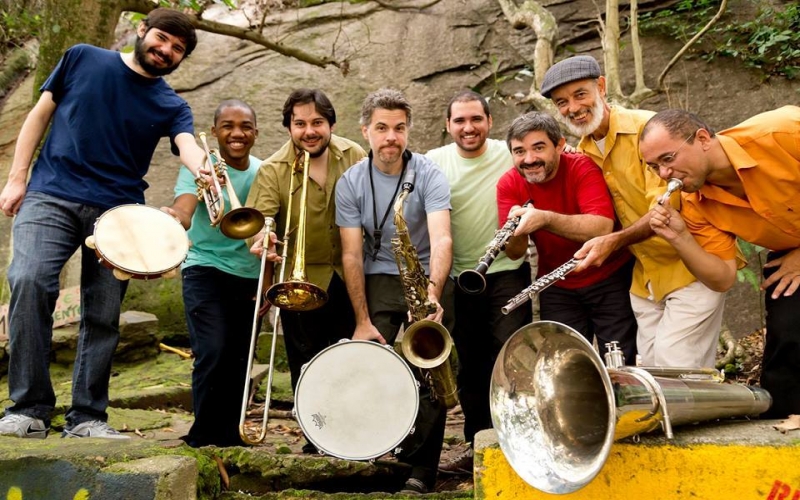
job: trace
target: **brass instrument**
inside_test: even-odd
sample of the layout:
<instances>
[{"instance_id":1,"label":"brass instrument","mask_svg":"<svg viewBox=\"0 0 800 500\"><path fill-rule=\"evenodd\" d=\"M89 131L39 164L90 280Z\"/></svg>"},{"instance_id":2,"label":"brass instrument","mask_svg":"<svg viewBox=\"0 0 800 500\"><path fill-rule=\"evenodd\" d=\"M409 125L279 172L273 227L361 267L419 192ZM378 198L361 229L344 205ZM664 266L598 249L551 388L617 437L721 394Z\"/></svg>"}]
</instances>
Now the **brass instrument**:
<instances>
[{"instance_id":1,"label":"brass instrument","mask_svg":"<svg viewBox=\"0 0 800 500\"><path fill-rule=\"evenodd\" d=\"M442 324L424 318L437 311L436 304L429 300L427 290L430 281L426 275L420 261L415 247L411 243L406 222L403 216L403 205L408 195L413 191L415 172L410 169L407 174L400 193L394 205L396 233L390 240L398 267L405 298L413 323L405 330L401 345L402 352L408 362L421 370L425 382L431 390L431 396L439 400L448 408L455 406L458 402L456 381L452 371L449 359L453 344L450 334Z\"/></svg>"},{"instance_id":2,"label":"brass instrument","mask_svg":"<svg viewBox=\"0 0 800 500\"><path fill-rule=\"evenodd\" d=\"M267 293L267 299L276 307L284 310L297 312L314 310L324 305L328 298L327 292L315 284L308 282L306 277L304 256L305 252L306 212L310 154L304 150L302 164L300 154L296 157L292 172L290 176L289 199L283 243L284 247L284 263L289 242L289 229L293 202L295 174L302 171L303 177L300 199L300 207L293 261L292 273L287 281L281 280L270 287Z\"/></svg>"},{"instance_id":3,"label":"brass instrument","mask_svg":"<svg viewBox=\"0 0 800 500\"><path fill-rule=\"evenodd\" d=\"M601 470L610 452L613 441L662 428L669 440L673 437L672 426L730 417L759 415L771 406L771 395L761 388L720 382L725 379L710 369L671 369L622 366L622 354L612 345L606 356L608 367L581 334L560 323L543 321L532 323L516 331L502 348L493 370L490 393L490 410L500 446L510 465L522 479L535 488L548 493L564 494L574 492L591 482Z\"/></svg>"},{"instance_id":4,"label":"brass instrument","mask_svg":"<svg viewBox=\"0 0 800 500\"><path fill-rule=\"evenodd\" d=\"M486 289L486 281L485 276L489 268L500 252L504 250L507 243L518 226L522 216L518 216L513 218L508 219L504 225L496 231L494 237L487 246L487 251L479 260L477 266L472 270L466 270L461 272L456 279L458 285L465 293L478 295ZM531 205L527 202L524 207Z\"/></svg>"},{"instance_id":5,"label":"brass instrument","mask_svg":"<svg viewBox=\"0 0 800 500\"><path fill-rule=\"evenodd\" d=\"M676 191L680 190L683 186L683 182L679 179L674 178L670 178L667 185L667 189L664 194L659 197L657 201L658 205L663 205L669 201L671 195Z\"/></svg>"},{"instance_id":6,"label":"brass instrument","mask_svg":"<svg viewBox=\"0 0 800 500\"><path fill-rule=\"evenodd\" d=\"M506 315L528 301L533 299L536 295L553 284L560 279L564 279L566 275L573 271L580 261L576 259L571 259L553 271L539 278L514 297L508 301L506 305L501 308L501 312Z\"/></svg>"},{"instance_id":7,"label":"brass instrument","mask_svg":"<svg viewBox=\"0 0 800 500\"><path fill-rule=\"evenodd\" d=\"M210 150L207 143L205 132L200 132L199 136L206 155L206 167L212 180L211 184L204 181L198 172L196 179L198 186L198 198L204 200L208 211L211 225L215 227L219 225L221 231L226 237L234 239L244 239L254 236L264 227L264 219L260 212L253 208L243 207L238 199L227 172L228 166L217 149ZM226 213L220 180L223 179L231 207Z\"/></svg>"},{"instance_id":8,"label":"brass instrument","mask_svg":"<svg viewBox=\"0 0 800 500\"><path fill-rule=\"evenodd\" d=\"M262 291L269 237L274 225L274 219L267 216L264 220L264 239L259 278L256 297L248 360L245 377L239 424L239 435L243 442L250 445L255 445L263 442L266 436L268 417L268 412L270 404L277 335L279 322L279 316L276 310L267 381L266 398L261 426L255 439L249 437L245 431L244 426L251 388L253 362L258 336L259 312L262 302ZM283 266L280 273L282 278ZM255 386L251 389L255 391Z\"/></svg>"}]
</instances>

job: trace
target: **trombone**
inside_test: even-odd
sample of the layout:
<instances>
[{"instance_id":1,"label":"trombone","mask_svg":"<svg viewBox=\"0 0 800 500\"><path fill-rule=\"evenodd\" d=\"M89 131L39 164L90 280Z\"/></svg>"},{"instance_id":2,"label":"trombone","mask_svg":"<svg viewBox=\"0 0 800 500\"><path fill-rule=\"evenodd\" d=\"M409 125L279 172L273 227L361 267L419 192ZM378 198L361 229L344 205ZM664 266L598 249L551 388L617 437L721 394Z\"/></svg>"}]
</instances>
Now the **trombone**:
<instances>
[{"instance_id":1,"label":"trombone","mask_svg":"<svg viewBox=\"0 0 800 500\"><path fill-rule=\"evenodd\" d=\"M301 155L296 157L290 179L289 198L283 241L283 258L285 262L289 240L291 216L293 202L295 174L302 171L303 176L300 200L300 210L298 220L296 242L294 252L292 273L287 281L283 281L283 266L280 279L267 292L267 300L278 308L296 312L309 311L321 307L328 299L327 292L320 287L307 281L304 267L307 192L308 184L310 155L307 151L303 151L303 159L301 164Z\"/></svg>"},{"instance_id":2,"label":"trombone","mask_svg":"<svg viewBox=\"0 0 800 500\"><path fill-rule=\"evenodd\" d=\"M244 426L249 399L252 369L259 327L259 312L262 302L262 289L266 264L267 248L270 234L275 222L273 218L267 216L264 220L264 233L263 248L254 314L247 368L245 375L244 387L239 424L239 435L243 442L250 445L260 444L265 439L267 427L268 414L271 398L271 394L276 347L276 341L280 318L276 308L270 356L264 411L261 426L255 439L248 437ZM280 273L282 280L284 266L282 264Z\"/></svg>"},{"instance_id":3,"label":"trombone","mask_svg":"<svg viewBox=\"0 0 800 500\"><path fill-rule=\"evenodd\" d=\"M204 200L209 216L211 226L219 226L221 231L226 237L234 239L244 239L254 236L264 227L264 220L260 212L253 208L243 207L238 199L227 172L228 167L217 149L210 150L207 143L205 132L200 132L199 135L206 157L205 163L212 181L209 183L202 179L199 172L195 175L198 186L198 199ZM225 212L225 206L220 179L223 179L231 207L229 211Z\"/></svg>"}]
</instances>

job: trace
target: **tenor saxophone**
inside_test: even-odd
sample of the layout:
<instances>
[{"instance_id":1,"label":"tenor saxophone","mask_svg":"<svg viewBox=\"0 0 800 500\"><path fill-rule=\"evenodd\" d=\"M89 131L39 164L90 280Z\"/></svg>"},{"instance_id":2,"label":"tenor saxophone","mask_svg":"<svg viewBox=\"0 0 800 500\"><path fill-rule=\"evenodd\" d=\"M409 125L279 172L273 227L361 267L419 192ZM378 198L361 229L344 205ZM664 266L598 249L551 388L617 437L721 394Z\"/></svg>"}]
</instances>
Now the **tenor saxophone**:
<instances>
[{"instance_id":1,"label":"tenor saxophone","mask_svg":"<svg viewBox=\"0 0 800 500\"><path fill-rule=\"evenodd\" d=\"M437 399L449 409L458 403L456 382L452 371L449 359L453 344L450 334L442 324L424 318L436 311L436 304L429 300L427 289L430 282L420 262L416 249L411 242L406 222L403 216L403 204L414 188L415 171L410 168L404 180L401 191L394 205L396 233L390 241L397 265L405 299L410 313L412 323L405 331L401 344L402 351L407 361L420 370L425 383L430 389L432 398Z\"/></svg>"}]
</instances>

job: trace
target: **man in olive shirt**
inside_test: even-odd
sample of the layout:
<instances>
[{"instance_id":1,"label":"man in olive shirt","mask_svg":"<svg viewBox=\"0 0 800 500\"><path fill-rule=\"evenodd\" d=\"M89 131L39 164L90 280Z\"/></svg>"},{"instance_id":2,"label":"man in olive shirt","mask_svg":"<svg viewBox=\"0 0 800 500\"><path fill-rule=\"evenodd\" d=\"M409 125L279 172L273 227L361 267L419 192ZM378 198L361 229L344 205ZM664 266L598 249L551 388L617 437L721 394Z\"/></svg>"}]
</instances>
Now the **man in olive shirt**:
<instances>
[{"instance_id":1,"label":"man in olive shirt","mask_svg":"<svg viewBox=\"0 0 800 500\"><path fill-rule=\"evenodd\" d=\"M321 90L303 88L292 92L283 106L283 125L289 130L290 138L283 147L263 162L245 204L260 210L264 216L277 218L276 234L283 235L287 224L296 236L298 224L303 172L293 172L294 159L305 150L310 156L305 228L306 242L304 253L307 280L327 291L329 299L320 309L303 312L280 311L293 390L296 389L302 365L308 362L323 349L343 338L351 338L355 329L353 310L344 284L339 230L335 223L335 185L345 170L366 156L365 150L354 142L332 134L336 119L336 113L330 101ZM294 266L295 238L290 238L284 279L288 279ZM296 190L292 198L291 221L286 220L290 196L289 189L292 174ZM265 283L271 283L274 273L274 263L266 262ZM258 240L251 251L260 255L262 243ZM303 452L315 452L308 443Z\"/></svg>"}]
</instances>

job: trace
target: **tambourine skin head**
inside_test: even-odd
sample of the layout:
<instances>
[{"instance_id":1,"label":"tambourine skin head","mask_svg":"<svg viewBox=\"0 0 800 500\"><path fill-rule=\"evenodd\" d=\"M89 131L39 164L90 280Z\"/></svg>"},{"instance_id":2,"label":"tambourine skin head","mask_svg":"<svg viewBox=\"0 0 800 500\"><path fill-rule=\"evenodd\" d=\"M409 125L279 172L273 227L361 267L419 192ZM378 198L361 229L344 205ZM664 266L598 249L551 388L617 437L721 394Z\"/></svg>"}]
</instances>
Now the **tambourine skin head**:
<instances>
[{"instance_id":1,"label":"tambourine skin head","mask_svg":"<svg viewBox=\"0 0 800 500\"><path fill-rule=\"evenodd\" d=\"M85 245L89 248L93 250L97 249L96 248L94 235L89 235L85 240Z\"/></svg>"}]
</instances>

